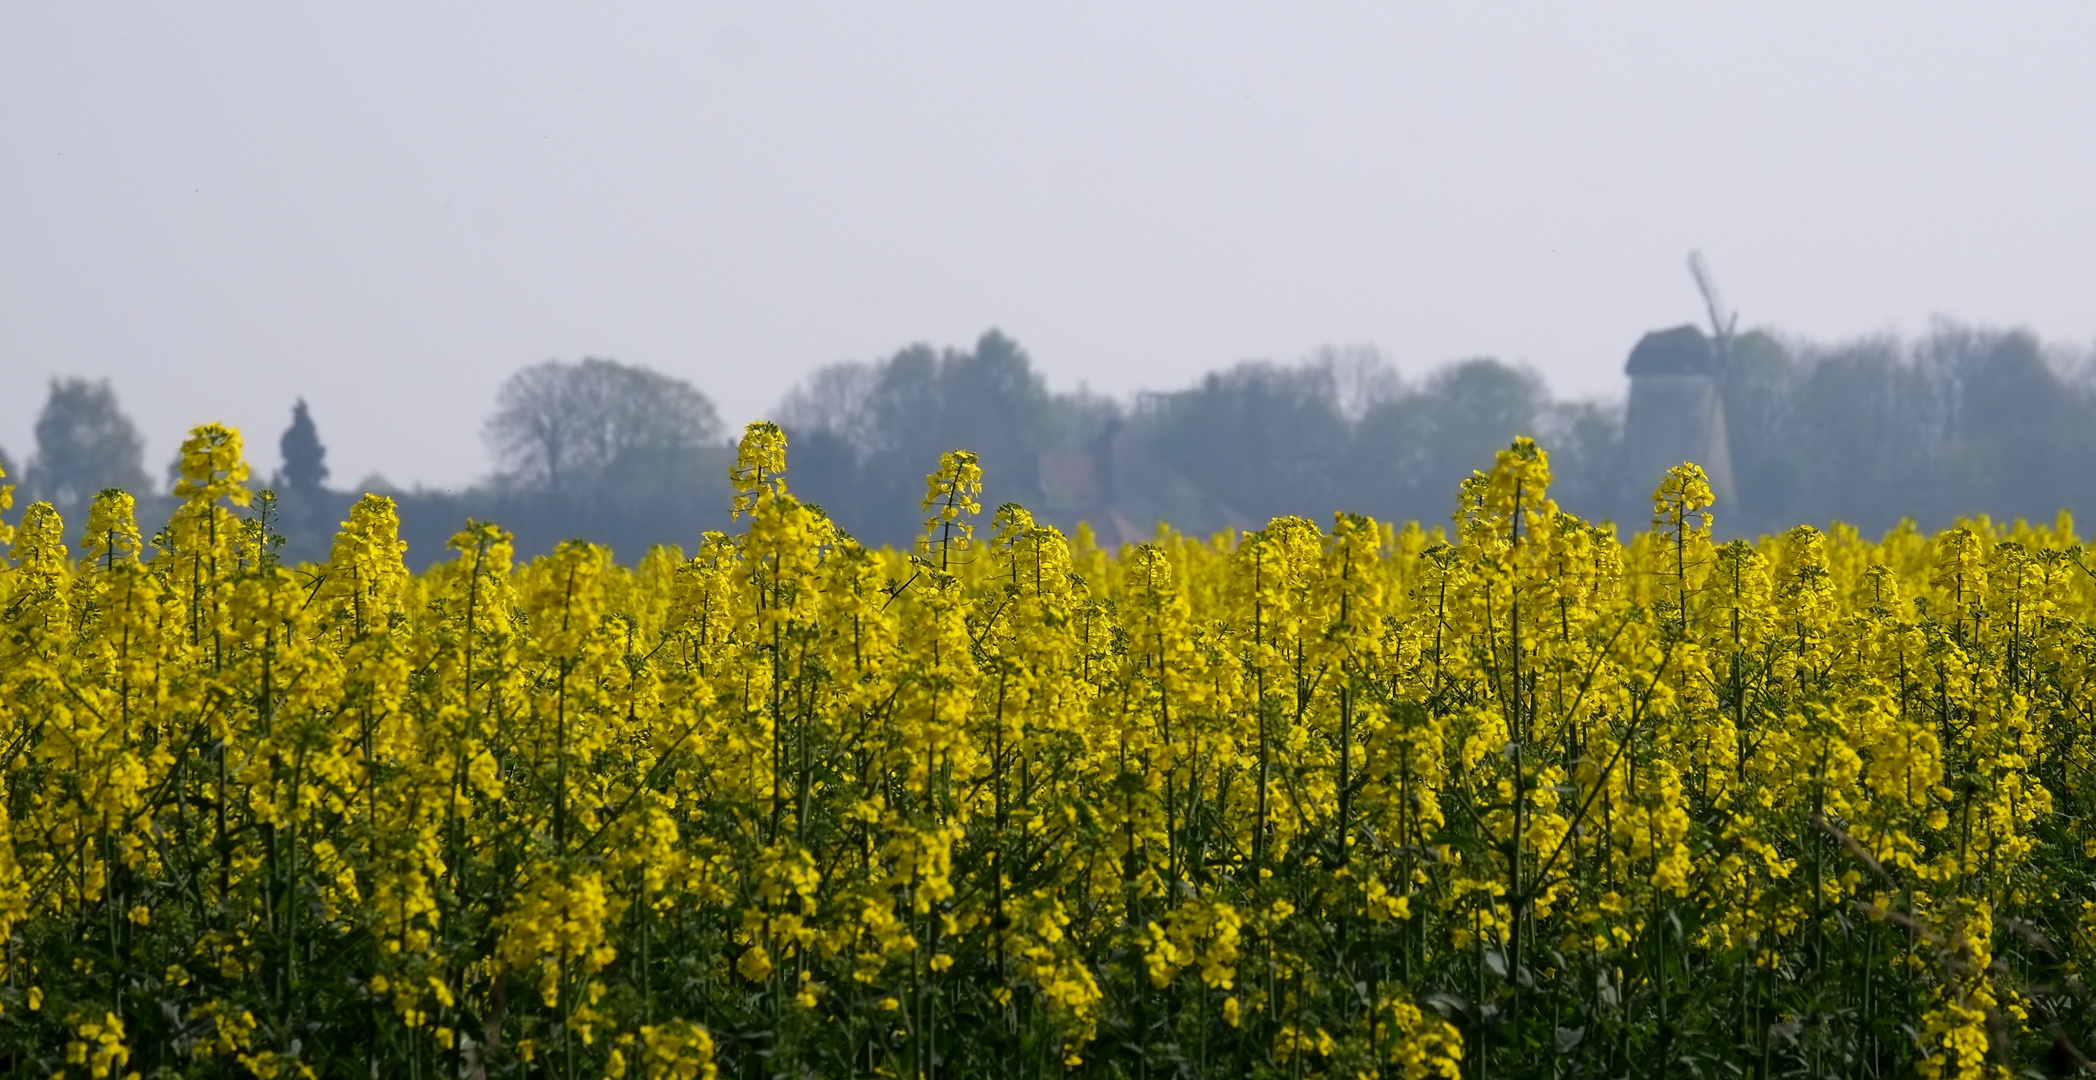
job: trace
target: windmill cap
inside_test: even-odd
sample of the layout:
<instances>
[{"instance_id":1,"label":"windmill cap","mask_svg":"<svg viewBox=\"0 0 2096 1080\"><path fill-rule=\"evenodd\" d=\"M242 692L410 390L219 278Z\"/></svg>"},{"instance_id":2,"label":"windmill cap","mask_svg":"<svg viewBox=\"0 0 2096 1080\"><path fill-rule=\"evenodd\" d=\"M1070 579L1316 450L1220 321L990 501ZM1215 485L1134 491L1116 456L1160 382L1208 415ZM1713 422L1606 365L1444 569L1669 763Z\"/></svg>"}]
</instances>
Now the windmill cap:
<instances>
[{"instance_id":1,"label":"windmill cap","mask_svg":"<svg viewBox=\"0 0 2096 1080\"><path fill-rule=\"evenodd\" d=\"M1643 336L1631 352L1625 370L1630 377L1657 375L1712 374L1715 369L1715 359L1709 338L1694 325L1686 325L1649 332Z\"/></svg>"}]
</instances>

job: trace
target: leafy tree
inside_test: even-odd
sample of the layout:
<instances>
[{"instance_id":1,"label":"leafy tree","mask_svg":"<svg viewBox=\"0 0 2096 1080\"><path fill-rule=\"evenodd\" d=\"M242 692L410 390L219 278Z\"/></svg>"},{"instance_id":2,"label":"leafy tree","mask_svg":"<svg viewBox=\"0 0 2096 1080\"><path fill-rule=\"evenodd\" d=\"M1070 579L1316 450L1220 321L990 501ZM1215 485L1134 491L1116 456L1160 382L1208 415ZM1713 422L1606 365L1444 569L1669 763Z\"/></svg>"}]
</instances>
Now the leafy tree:
<instances>
[{"instance_id":1,"label":"leafy tree","mask_svg":"<svg viewBox=\"0 0 2096 1080\"><path fill-rule=\"evenodd\" d=\"M1136 430L1155 455L1202 492L1211 522L1257 528L1276 515L1299 514L1325 516L1335 504L1347 448L1348 426L1341 415L1332 372L1325 367L1249 362L1207 376L1191 390L1148 397L1137 410Z\"/></svg>"},{"instance_id":2,"label":"leafy tree","mask_svg":"<svg viewBox=\"0 0 2096 1080\"><path fill-rule=\"evenodd\" d=\"M151 485L143 464L144 440L135 425L122 411L108 380L52 379L49 395L37 418L34 429L37 448L24 473L24 486L33 498L52 502L69 521L79 520L79 511L102 488L117 487L143 495Z\"/></svg>"},{"instance_id":3,"label":"leafy tree","mask_svg":"<svg viewBox=\"0 0 2096 1080\"><path fill-rule=\"evenodd\" d=\"M1763 331L1736 338L1721 384L1742 506L1734 527L1750 532L1778 531L1796 523L1844 521L1866 532L1883 531L1907 516L1933 528L1974 513L2047 520L2062 507L2089 508L2091 495L2078 464L2096 452L2096 389L2062 357L2050 356L2031 333L1973 328L1945 322L1916 342L1876 337L1829 345L1785 344Z\"/></svg>"},{"instance_id":4,"label":"leafy tree","mask_svg":"<svg viewBox=\"0 0 2096 1080\"><path fill-rule=\"evenodd\" d=\"M1553 476L1552 495L1562 508L1591 520L1607 520L1611 509L1622 505L1624 411L1619 406L1589 401L1552 403L1538 420L1538 439L1549 451ZM1619 521L1627 535L1642 524L1642 517Z\"/></svg>"},{"instance_id":5,"label":"leafy tree","mask_svg":"<svg viewBox=\"0 0 2096 1080\"><path fill-rule=\"evenodd\" d=\"M2047 520L2063 506L2085 501L2084 466L2096 444L2088 387L2071 385L2047 360L2037 339L2027 332L1979 334L1941 326L1917 349L1917 364L1954 393L1938 418L1944 429L1941 491L1952 505L1983 505L1999 516Z\"/></svg>"},{"instance_id":6,"label":"leafy tree","mask_svg":"<svg viewBox=\"0 0 2096 1080\"><path fill-rule=\"evenodd\" d=\"M326 452L318 437L306 403L300 398L294 406L292 422L280 438L281 465L276 482L290 493L308 494L320 491L329 474L325 459Z\"/></svg>"},{"instance_id":7,"label":"leafy tree","mask_svg":"<svg viewBox=\"0 0 2096 1080\"><path fill-rule=\"evenodd\" d=\"M1719 387L1739 499L1739 524L1751 531L1780 531L1796 523L1788 519L1797 509L1802 492L1802 469L1792 437L1796 396L1801 378L1798 364L1782 341L1764 331L1755 330L1733 336L1727 344L1725 367L1719 372ZM1626 500L1642 493L1624 492Z\"/></svg>"},{"instance_id":8,"label":"leafy tree","mask_svg":"<svg viewBox=\"0 0 2096 1080\"><path fill-rule=\"evenodd\" d=\"M1367 410L1355 428L1343 487L1348 505L1381 517L1437 523L1445 521L1451 509L1450 494L1473 470L1489 467L1497 450L1504 448L1514 436L1537 433L1548 404L1547 390L1536 374L1486 357L1452 364L1431 374L1419 389L1384 400ZM1593 446L1590 453L1605 457L1610 439L1610 414L1603 411L1581 418L1567 417ZM1556 456L1560 447L1546 446Z\"/></svg>"},{"instance_id":9,"label":"leafy tree","mask_svg":"<svg viewBox=\"0 0 2096 1080\"><path fill-rule=\"evenodd\" d=\"M983 448L977 451L985 466L1003 469L1012 490L1029 498L1038 492L1035 456L1045 443L1050 429L1050 394L1027 354L1010 338L992 329L980 337L971 353L950 355L941 362L939 393L947 431L954 445Z\"/></svg>"},{"instance_id":10,"label":"leafy tree","mask_svg":"<svg viewBox=\"0 0 2096 1080\"><path fill-rule=\"evenodd\" d=\"M1433 401L1437 419L1435 481L1453 476L1458 482L1473 470L1490 467L1494 455L1516 436L1535 430L1549 395L1539 375L1488 357L1462 361L1439 370L1428 379L1425 392Z\"/></svg>"},{"instance_id":11,"label":"leafy tree","mask_svg":"<svg viewBox=\"0 0 2096 1080\"><path fill-rule=\"evenodd\" d=\"M978 454L992 499L1032 501L1041 493L1037 460L1058 433L1057 405L1026 353L1010 338L992 329L981 336L972 350L935 350L927 344L913 345L882 361L837 363L816 371L782 402L780 413L793 447L791 486L861 538L874 543L907 543L919 529L922 480L945 451L964 446Z\"/></svg>"}]
</instances>

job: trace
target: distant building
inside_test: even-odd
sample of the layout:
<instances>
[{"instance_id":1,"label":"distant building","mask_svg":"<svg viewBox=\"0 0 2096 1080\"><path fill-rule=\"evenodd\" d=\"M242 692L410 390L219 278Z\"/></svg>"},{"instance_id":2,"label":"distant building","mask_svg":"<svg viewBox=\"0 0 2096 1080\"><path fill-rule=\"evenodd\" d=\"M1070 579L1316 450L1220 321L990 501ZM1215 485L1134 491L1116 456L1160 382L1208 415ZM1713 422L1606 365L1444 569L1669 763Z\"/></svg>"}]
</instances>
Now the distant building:
<instances>
[{"instance_id":1,"label":"distant building","mask_svg":"<svg viewBox=\"0 0 2096 1080\"><path fill-rule=\"evenodd\" d=\"M1703 467L1720 508L1737 506L1723 405L1718 388L1718 356L1710 339L1694 326L1684 326L1647 333L1632 350L1626 368L1631 384L1625 431L1625 465L1632 508L1648 507L1650 496L1670 468L1689 461Z\"/></svg>"}]
</instances>

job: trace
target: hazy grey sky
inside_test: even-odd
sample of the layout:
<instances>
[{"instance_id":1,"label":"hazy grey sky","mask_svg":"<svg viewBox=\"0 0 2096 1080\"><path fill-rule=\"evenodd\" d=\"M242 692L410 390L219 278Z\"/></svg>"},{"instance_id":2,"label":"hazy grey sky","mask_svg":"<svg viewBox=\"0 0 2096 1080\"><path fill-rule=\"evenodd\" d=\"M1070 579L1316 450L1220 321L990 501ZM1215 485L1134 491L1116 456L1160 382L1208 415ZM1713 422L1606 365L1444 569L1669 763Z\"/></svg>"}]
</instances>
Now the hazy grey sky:
<instances>
[{"instance_id":1,"label":"hazy grey sky","mask_svg":"<svg viewBox=\"0 0 2096 1080\"><path fill-rule=\"evenodd\" d=\"M1244 357L1294 358L1323 343L1378 343L1407 375L1482 353L1533 364L1562 394L1617 394L1622 358L1640 331L1700 314L1682 257L1700 246L1744 320L1823 337L1922 329L1938 313L2084 342L2096 335L2096 5L1672 4L437 4L364 1L348 5L16 3L0 6L0 445L22 461L49 375L108 376L147 434L156 475L189 423L238 423L265 471L295 396L309 399L340 484L377 470L399 482L460 483L486 470L479 425L506 373L542 358L619 357L691 379L736 423L761 415L813 365L882 355L915 340L961 345L993 325L1022 341L1058 387L1165 388Z\"/></svg>"}]
</instances>

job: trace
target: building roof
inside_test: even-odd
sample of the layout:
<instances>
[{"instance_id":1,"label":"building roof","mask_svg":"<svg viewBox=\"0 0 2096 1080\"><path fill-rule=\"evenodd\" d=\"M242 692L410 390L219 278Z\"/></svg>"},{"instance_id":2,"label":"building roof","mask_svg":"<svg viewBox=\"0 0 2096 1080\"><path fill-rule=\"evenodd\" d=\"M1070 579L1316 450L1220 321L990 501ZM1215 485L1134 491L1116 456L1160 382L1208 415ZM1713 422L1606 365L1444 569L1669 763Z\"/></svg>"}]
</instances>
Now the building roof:
<instances>
[{"instance_id":1,"label":"building roof","mask_svg":"<svg viewBox=\"0 0 2096 1080\"><path fill-rule=\"evenodd\" d=\"M1625 371L1632 378L1650 375L1714 374L1715 356L1709 339L1694 325L1686 325L1649 332L1643 336L1631 352Z\"/></svg>"}]
</instances>

